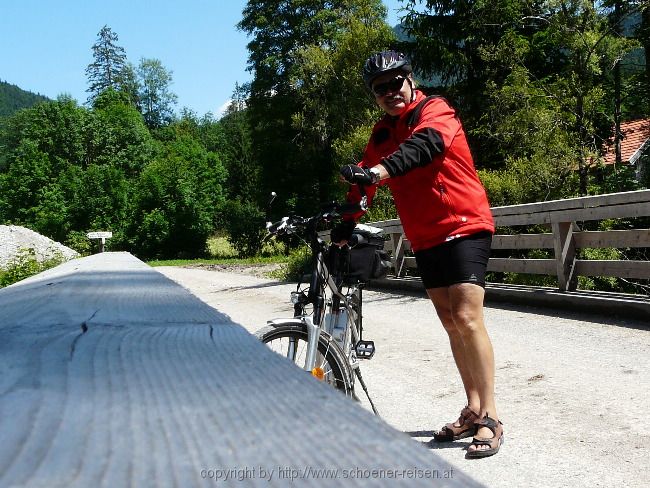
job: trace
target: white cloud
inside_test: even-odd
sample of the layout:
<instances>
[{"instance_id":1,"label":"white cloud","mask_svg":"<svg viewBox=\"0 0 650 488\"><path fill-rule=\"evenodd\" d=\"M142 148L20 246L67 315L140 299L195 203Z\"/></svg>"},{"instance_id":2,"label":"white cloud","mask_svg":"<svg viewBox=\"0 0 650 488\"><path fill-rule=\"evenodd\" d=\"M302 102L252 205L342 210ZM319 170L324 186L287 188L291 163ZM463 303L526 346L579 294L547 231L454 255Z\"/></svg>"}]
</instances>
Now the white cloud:
<instances>
[{"instance_id":1,"label":"white cloud","mask_svg":"<svg viewBox=\"0 0 650 488\"><path fill-rule=\"evenodd\" d=\"M216 116L217 118L221 118L229 107L231 105L232 101L233 100L229 99L220 106L217 110Z\"/></svg>"}]
</instances>

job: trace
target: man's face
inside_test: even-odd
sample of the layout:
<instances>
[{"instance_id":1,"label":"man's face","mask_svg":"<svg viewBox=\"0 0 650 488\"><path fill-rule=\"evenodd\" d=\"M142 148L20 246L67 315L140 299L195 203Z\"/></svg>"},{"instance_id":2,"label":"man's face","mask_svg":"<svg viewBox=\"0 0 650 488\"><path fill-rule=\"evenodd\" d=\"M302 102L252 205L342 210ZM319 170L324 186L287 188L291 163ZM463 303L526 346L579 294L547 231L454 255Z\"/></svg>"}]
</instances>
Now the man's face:
<instances>
[{"instance_id":1,"label":"man's face","mask_svg":"<svg viewBox=\"0 0 650 488\"><path fill-rule=\"evenodd\" d=\"M410 102L412 95L411 85L407 80L407 75L402 73L390 72L382 75L375 79L372 85L372 89L377 105L387 113L394 116L401 114L407 107Z\"/></svg>"}]
</instances>

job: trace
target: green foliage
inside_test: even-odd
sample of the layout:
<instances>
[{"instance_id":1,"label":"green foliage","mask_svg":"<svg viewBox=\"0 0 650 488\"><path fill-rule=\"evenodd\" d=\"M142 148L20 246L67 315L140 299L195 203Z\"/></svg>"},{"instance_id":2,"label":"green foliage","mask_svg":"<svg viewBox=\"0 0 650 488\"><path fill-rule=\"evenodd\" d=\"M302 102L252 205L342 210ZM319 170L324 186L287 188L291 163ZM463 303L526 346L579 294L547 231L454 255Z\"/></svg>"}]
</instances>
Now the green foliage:
<instances>
[{"instance_id":1,"label":"green foliage","mask_svg":"<svg viewBox=\"0 0 650 488\"><path fill-rule=\"evenodd\" d=\"M20 250L16 256L10 261L4 269L0 268L0 288L7 286L39 273L45 270L58 265L64 261L63 256L57 255L41 262L38 261L34 248L25 248Z\"/></svg>"},{"instance_id":2,"label":"green foliage","mask_svg":"<svg viewBox=\"0 0 650 488\"><path fill-rule=\"evenodd\" d=\"M79 108L74 102L66 98L21 111L9 118L3 128L4 154L7 163L4 171L0 170L0 220L28 226L62 243L74 232L83 233L90 230L112 230L114 237L106 244L113 249L128 249L140 255L176 256L204 252L206 238L213 231L218 212L225 200L223 187L226 175L218 155L208 151L194 138L184 135L183 130L171 128L166 141L156 142L126 94L109 89L98 96L92 109Z\"/></svg>"},{"instance_id":3,"label":"green foliage","mask_svg":"<svg viewBox=\"0 0 650 488\"><path fill-rule=\"evenodd\" d=\"M578 288L586 290L616 291L620 291L619 279L614 277L588 277L580 276L578 279ZM612 248L597 248L599 249L581 248L577 259L594 260L618 260L625 258L620 250Z\"/></svg>"},{"instance_id":4,"label":"green foliage","mask_svg":"<svg viewBox=\"0 0 650 488\"><path fill-rule=\"evenodd\" d=\"M89 238L87 237L86 232L78 231L74 231L69 232L64 242L66 246L78 252L82 256L87 256L93 253L93 244Z\"/></svg>"},{"instance_id":5,"label":"green foliage","mask_svg":"<svg viewBox=\"0 0 650 488\"><path fill-rule=\"evenodd\" d=\"M122 170L129 177L133 177L141 171L154 154L154 143L151 135L142 117L135 107L130 104L126 94L109 89L99 95L95 101L95 108L89 115L85 130L87 145L86 160L85 164L95 163L101 165L111 165Z\"/></svg>"},{"instance_id":6,"label":"green foliage","mask_svg":"<svg viewBox=\"0 0 650 488\"><path fill-rule=\"evenodd\" d=\"M385 186L378 188L378 189L373 198L372 204L367 213L363 216L362 221L365 222L370 222L397 219L398 216L390 190Z\"/></svg>"},{"instance_id":7,"label":"green foliage","mask_svg":"<svg viewBox=\"0 0 650 488\"><path fill-rule=\"evenodd\" d=\"M292 250L289 254L287 262L280 267L277 271L271 273L271 277L284 281L289 281L296 282L301 280L304 275L310 272L310 267L312 263L312 256L309 246L303 245Z\"/></svg>"},{"instance_id":8,"label":"green foliage","mask_svg":"<svg viewBox=\"0 0 650 488\"><path fill-rule=\"evenodd\" d=\"M178 139L162 144L159 156L144 168L135 185L133 207L128 229L129 241L141 256L149 258L197 256L205 254L207 237L213 233L218 211L225 203L223 184L226 174L218 156L203 149L198 142L181 134Z\"/></svg>"},{"instance_id":9,"label":"green foliage","mask_svg":"<svg viewBox=\"0 0 650 488\"><path fill-rule=\"evenodd\" d=\"M229 194L229 199L249 199L258 197L261 180L261 169L254 156L252 144L252 130L249 111L245 108L245 99L248 94L248 87L236 85L233 95L232 102L219 124L202 122L200 126L200 134L206 146L222 155L228 174L227 186Z\"/></svg>"},{"instance_id":10,"label":"green foliage","mask_svg":"<svg viewBox=\"0 0 650 488\"><path fill-rule=\"evenodd\" d=\"M92 103L102 93L108 89L112 89L116 91L125 91L127 94L129 90L121 90L131 80L124 48L117 44L118 36L110 27L104 25L98 33L98 37L95 43L92 47L93 55L93 62L87 66L86 70L89 86L88 91L90 94L88 101Z\"/></svg>"},{"instance_id":11,"label":"green foliage","mask_svg":"<svg viewBox=\"0 0 650 488\"><path fill-rule=\"evenodd\" d=\"M208 249L208 253L210 257L216 259L235 258L237 257L237 253L228 240L227 237L219 236L214 236L209 238L208 237L207 245Z\"/></svg>"},{"instance_id":12,"label":"green foliage","mask_svg":"<svg viewBox=\"0 0 650 488\"><path fill-rule=\"evenodd\" d=\"M173 108L178 97L170 91L170 85L172 81L172 72L166 69L158 59L147 59L143 58L140 62L137 72L140 81L138 87L138 104L146 124L150 128L158 128L171 122L173 115Z\"/></svg>"},{"instance_id":13,"label":"green foliage","mask_svg":"<svg viewBox=\"0 0 650 488\"><path fill-rule=\"evenodd\" d=\"M360 78L360 69L368 54L392 42L392 32L384 21L385 9L379 0L338 0L333 2L320 0L293 0L286 2L266 0L248 0L239 27L253 38L249 44L249 65L254 76L247 105L250 116L254 156L260 169L260 185L256 199L260 204L272 190L283 197L280 206L291 200L306 213L316 209L322 202L331 200L338 189L334 176L336 168L333 158L333 145L338 138L344 137L359 124L374 102L365 94Z\"/></svg>"},{"instance_id":14,"label":"green foliage","mask_svg":"<svg viewBox=\"0 0 650 488\"><path fill-rule=\"evenodd\" d=\"M18 149L21 145L28 144L33 147L31 151L37 151L46 155L48 160L48 174L63 171L68 164L82 165L85 157L84 127L87 121L88 111L78 106L75 101L67 97L61 97L54 101L43 103L28 109L21 110L6 120L2 130L2 139L8 167L12 162L12 158L24 153Z\"/></svg>"},{"instance_id":15,"label":"green foliage","mask_svg":"<svg viewBox=\"0 0 650 488\"><path fill-rule=\"evenodd\" d=\"M231 200L227 202L224 208L223 224L224 228L228 234L228 239L232 245L237 251L239 256L245 258L257 255L262 249L264 236L266 232L263 212L253 203L248 201Z\"/></svg>"},{"instance_id":16,"label":"green foliage","mask_svg":"<svg viewBox=\"0 0 650 488\"><path fill-rule=\"evenodd\" d=\"M29 108L39 103L48 101L49 99L45 96L21 89L17 86L0 80L0 117L4 117L12 114L24 108Z\"/></svg>"},{"instance_id":17,"label":"green foliage","mask_svg":"<svg viewBox=\"0 0 650 488\"><path fill-rule=\"evenodd\" d=\"M589 182L588 162L597 159L598 153L612 126L614 110L614 66L638 45L634 40L622 36L611 27L608 16L610 12L599 2L530 2L518 0L501 0L494 2L460 2L453 0L427 0L422 8L416 9L417 0L410 0L404 28L410 37L402 46L413 55L416 68L423 77L442 80L442 89L458 106L468 132L478 167L498 172L490 177L482 175L495 189L493 200L505 205L531 201L568 196L577 193L571 175L578 170L578 193L587 194ZM540 184L527 183L525 190L518 188L524 174ZM623 83L625 90L632 90L629 84Z\"/></svg>"}]
</instances>

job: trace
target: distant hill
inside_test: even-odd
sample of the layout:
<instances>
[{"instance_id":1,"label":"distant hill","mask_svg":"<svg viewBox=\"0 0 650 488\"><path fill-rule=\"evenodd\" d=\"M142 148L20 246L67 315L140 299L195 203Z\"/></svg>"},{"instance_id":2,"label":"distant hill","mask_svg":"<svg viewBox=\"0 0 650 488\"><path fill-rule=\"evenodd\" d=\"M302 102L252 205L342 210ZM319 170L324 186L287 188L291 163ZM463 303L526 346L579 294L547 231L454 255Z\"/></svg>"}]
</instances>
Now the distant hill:
<instances>
[{"instance_id":1,"label":"distant hill","mask_svg":"<svg viewBox=\"0 0 650 488\"><path fill-rule=\"evenodd\" d=\"M0 80L0 117L8 116L17 111L24 108L28 108L40 102L47 101L50 99L42 95L33 93L22 89L17 86L4 81Z\"/></svg>"}]
</instances>

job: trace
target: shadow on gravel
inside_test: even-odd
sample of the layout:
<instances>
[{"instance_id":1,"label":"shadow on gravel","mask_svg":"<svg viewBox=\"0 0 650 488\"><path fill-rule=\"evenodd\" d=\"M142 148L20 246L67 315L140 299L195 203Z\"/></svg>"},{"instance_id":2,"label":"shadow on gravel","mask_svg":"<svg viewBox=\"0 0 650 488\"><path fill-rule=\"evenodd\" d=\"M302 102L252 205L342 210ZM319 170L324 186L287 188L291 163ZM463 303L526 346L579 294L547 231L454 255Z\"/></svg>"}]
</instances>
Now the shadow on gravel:
<instances>
[{"instance_id":1,"label":"shadow on gravel","mask_svg":"<svg viewBox=\"0 0 650 488\"><path fill-rule=\"evenodd\" d=\"M286 282L278 281L270 282L252 285L246 286L229 287L218 290L219 292L228 291L237 291L253 289L259 289L272 287L286 285Z\"/></svg>"},{"instance_id":2,"label":"shadow on gravel","mask_svg":"<svg viewBox=\"0 0 650 488\"><path fill-rule=\"evenodd\" d=\"M614 314L606 315L601 312L592 312L581 310L570 310L563 308L534 306L510 302L486 300L485 307L495 309L519 312L585 322L592 322L598 324L609 325L638 330L650 331L650 323L640 319L620 317Z\"/></svg>"},{"instance_id":3,"label":"shadow on gravel","mask_svg":"<svg viewBox=\"0 0 650 488\"><path fill-rule=\"evenodd\" d=\"M614 310L607 310L606 307L584 306L577 309L564 306L552 305L545 306L522 303L516 299L510 300L503 298L492 298L488 297L485 301L485 307L495 309L526 313L543 316L554 317L572 320L592 322L598 324L609 325L638 330L650 331L650 320L644 320L640 318L617 315ZM372 301L408 303L423 299L428 300L425 291L404 290L395 288L383 287L369 287L368 289L379 293L392 294L392 296L379 296L367 299L368 302Z\"/></svg>"},{"instance_id":4,"label":"shadow on gravel","mask_svg":"<svg viewBox=\"0 0 650 488\"><path fill-rule=\"evenodd\" d=\"M456 441L446 442L436 442L431 439L427 441L419 441L423 446L431 450L456 449L466 449L469 443L465 442ZM420 437L427 437L432 438L434 434L434 430L423 430L419 431L409 431L405 433L411 437L419 438Z\"/></svg>"}]
</instances>

